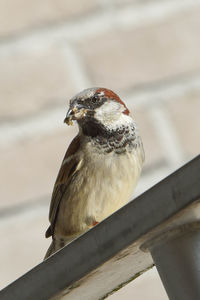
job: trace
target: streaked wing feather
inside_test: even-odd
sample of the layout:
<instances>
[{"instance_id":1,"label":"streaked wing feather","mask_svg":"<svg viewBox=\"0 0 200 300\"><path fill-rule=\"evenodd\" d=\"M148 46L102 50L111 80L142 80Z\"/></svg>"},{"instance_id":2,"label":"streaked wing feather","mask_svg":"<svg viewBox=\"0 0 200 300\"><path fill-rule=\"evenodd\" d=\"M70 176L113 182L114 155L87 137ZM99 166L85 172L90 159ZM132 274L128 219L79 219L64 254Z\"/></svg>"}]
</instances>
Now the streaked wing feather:
<instances>
[{"instance_id":1,"label":"streaked wing feather","mask_svg":"<svg viewBox=\"0 0 200 300\"><path fill-rule=\"evenodd\" d=\"M76 136L70 145L63 160L62 164L57 177L54 187L51 200L49 215L49 220L51 224L49 228L47 230L45 236L48 237L52 235L53 235L60 203L63 199L63 195L66 194L66 191L75 173L79 170L80 162L74 155L77 151L78 150L80 145L80 141L79 136Z\"/></svg>"}]
</instances>

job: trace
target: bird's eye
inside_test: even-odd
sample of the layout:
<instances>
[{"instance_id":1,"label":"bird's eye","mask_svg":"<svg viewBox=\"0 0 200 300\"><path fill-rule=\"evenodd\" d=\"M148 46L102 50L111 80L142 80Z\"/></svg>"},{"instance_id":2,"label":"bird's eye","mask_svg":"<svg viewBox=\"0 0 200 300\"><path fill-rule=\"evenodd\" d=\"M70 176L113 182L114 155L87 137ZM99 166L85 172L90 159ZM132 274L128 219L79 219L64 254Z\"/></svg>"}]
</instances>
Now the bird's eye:
<instances>
[{"instance_id":1,"label":"bird's eye","mask_svg":"<svg viewBox=\"0 0 200 300\"><path fill-rule=\"evenodd\" d=\"M95 97L92 97L91 101L93 102L91 103L96 103L98 101L98 97L97 96L93 96Z\"/></svg>"}]
</instances>

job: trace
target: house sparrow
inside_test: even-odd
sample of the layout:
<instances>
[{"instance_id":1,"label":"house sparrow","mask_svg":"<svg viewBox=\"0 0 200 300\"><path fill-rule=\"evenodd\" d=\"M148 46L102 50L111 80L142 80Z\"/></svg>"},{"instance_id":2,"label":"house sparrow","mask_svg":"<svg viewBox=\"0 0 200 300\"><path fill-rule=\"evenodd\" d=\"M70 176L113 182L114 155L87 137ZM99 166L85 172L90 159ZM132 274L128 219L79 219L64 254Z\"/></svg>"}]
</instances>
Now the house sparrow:
<instances>
[{"instance_id":1,"label":"house sparrow","mask_svg":"<svg viewBox=\"0 0 200 300\"><path fill-rule=\"evenodd\" d=\"M142 142L135 124L125 103L111 90L104 88L90 88L81 92L71 99L69 108L64 122L71 126L74 120L76 120L79 128L79 133L72 141L66 153L56 180L52 196L49 215L50 225L46 232L46 238L52 236L52 242L46 254L45 259L61 248L79 235L97 224L128 202L133 193L140 174L144 160L144 152Z\"/></svg>"}]
</instances>

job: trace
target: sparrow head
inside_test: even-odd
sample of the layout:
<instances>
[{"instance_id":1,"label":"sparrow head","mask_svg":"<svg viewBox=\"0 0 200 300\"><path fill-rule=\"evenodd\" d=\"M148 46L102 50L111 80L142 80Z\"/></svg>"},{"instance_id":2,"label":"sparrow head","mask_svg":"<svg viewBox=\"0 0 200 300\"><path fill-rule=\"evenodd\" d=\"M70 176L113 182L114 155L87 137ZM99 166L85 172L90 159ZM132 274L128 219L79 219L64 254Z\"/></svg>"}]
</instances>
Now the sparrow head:
<instances>
[{"instance_id":1,"label":"sparrow head","mask_svg":"<svg viewBox=\"0 0 200 300\"><path fill-rule=\"evenodd\" d=\"M112 123L117 121L121 115L127 116L128 117L130 113L124 102L119 98L119 96L112 91L108 89L104 88L95 88L91 88L84 90L78 94L70 100L70 106L65 119L64 122L68 124L68 125L72 125L74 119L81 125L92 120L100 123L106 126Z\"/></svg>"}]
</instances>

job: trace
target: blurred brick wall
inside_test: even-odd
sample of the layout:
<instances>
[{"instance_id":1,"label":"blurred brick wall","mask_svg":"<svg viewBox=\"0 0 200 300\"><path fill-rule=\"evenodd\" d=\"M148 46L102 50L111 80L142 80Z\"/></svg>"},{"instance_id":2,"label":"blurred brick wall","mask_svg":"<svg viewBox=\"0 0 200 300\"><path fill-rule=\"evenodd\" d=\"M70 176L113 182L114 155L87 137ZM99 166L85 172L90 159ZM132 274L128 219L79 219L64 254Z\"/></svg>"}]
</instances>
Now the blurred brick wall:
<instances>
[{"instance_id":1,"label":"blurred brick wall","mask_svg":"<svg viewBox=\"0 0 200 300\"><path fill-rule=\"evenodd\" d=\"M0 262L1 268L0 281L2 287L41 261L50 242L43 237L48 223L48 205L56 175L67 146L77 130L75 126L69 129L62 123L70 97L84 88L91 86L103 86L113 89L126 101L139 125L146 152L146 163L137 194L143 191L198 154L200 146L199 129L200 95L200 0L194 0L80 0L47 0L43 1L17 0L0 0L0 99L0 180L1 184L0 195L0 221L1 251ZM150 291L136 287L134 283L116 294L112 299L131 299L130 293L140 299L152 299L166 299L156 273L149 273L140 285L151 286ZM155 296L159 289L158 298Z\"/></svg>"}]
</instances>

